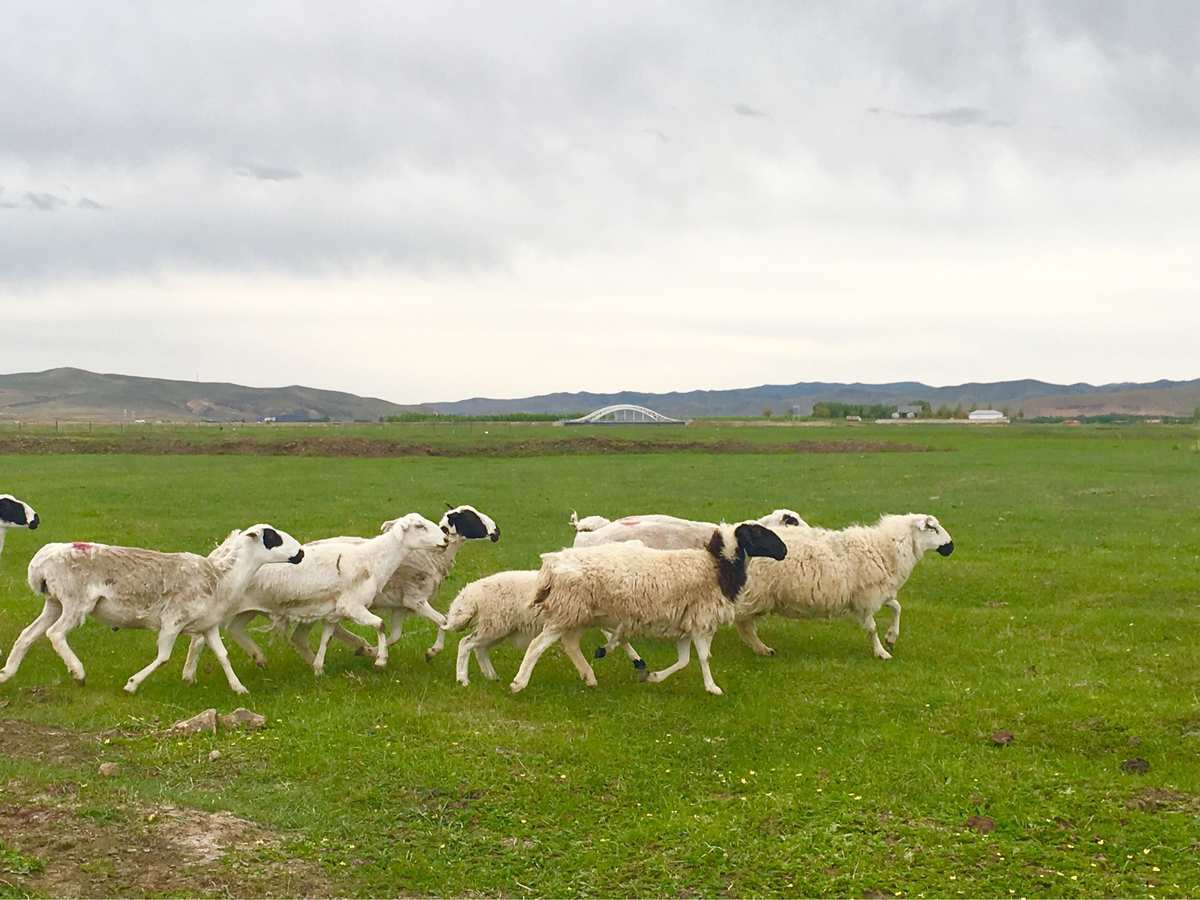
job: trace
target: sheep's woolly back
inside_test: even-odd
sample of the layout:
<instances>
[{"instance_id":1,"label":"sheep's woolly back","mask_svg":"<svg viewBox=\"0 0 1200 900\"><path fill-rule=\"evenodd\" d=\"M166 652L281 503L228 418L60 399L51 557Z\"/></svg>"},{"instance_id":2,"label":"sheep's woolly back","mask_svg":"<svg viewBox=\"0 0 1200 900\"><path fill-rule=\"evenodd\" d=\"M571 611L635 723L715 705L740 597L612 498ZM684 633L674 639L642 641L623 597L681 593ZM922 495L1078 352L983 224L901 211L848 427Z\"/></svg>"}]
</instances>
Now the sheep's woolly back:
<instances>
[{"instance_id":1,"label":"sheep's woolly back","mask_svg":"<svg viewBox=\"0 0 1200 900\"><path fill-rule=\"evenodd\" d=\"M738 620L772 612L786 616L829 616L866 610L877 610L884 600L893 595L904 585L921 555L913 540L911 516L885 516L874 526L854 526L840 531L812 528L788 527L774 529L787 547L787 557L780 561L750 560L747 585L739 599L737 614Z\"/></svg>"},{"instance_id":2,"label":"sheep's woolly back","mask_svg":"<svg viewBox=\"0 0 1200 900\"><path fill-rule=\"evenodd\" d=\"M446 631L461 631L473 624L473 634L489 642L496 641L514 634L534 634L542 628L542 609L531 602L535 592L538 575L538 570L500 572L473 582L464 587L452 602L447 614Z\"/></svg>"},{"instance_id":3,"label":"sheep's woolly back","mask_svg":"<svg viewBox=\"0 0 1200 900\"><path fill-rule=\"evenodd\" d=\"M568 630L597 625L619 631L621 635L675 638L694 632L710 632L733 620L734 608L718 584L718 560L707 549L657 550L631 543L616 543L544 554L534 594L534 603L543 607L546 625ZM728 562L730 546L737 553L732 526L721 526L723 545L719 550L722 559Z\"/></svg>"}]
</instances>

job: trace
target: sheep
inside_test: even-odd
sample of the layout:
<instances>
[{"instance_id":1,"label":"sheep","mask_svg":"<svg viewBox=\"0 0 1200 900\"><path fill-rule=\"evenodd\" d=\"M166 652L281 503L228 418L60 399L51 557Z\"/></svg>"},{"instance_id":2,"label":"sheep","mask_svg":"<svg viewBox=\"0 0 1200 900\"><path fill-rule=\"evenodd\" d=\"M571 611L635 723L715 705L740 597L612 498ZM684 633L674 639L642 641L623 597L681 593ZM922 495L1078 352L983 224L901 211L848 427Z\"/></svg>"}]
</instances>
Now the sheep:
<instances>
[{"instance_id":1,"label":"sheep","mask_svg":"<svg viewBox=\"0 0 1200 900\"><path fill-rule=\"evenodd\" d=\"M580 638L587 627L600 626L614 630L609 645L638 634L676 640L678 659L674 665L649 675L647 681L660 682L689 663L691 644L696 647L706 691L721 694L709 671L710 642L719 625L732 623L736 600L746 581L747 557L785 558L788 550L773 531L757 523L716 526L705 549L661 550L621 543L587 548L573 548L543 555L533 604L542 606L543 629L530 644L510 689L515 694L526 687L540 654L559 639L587 686L595 686L595 675L579 649Z\"/></svg>"},{"instance_id":2,"label":"sheep","mask_svg":"<svg viewBox=\"0 0 1200 900\"><path fill-rule=\"evenodd\" d=\"M40 524L40 519L37 513L26 503L9 494L0 494L0 554L3 550L8 529L17 528L26 528L30 530L36 530Z\"/></svg>"},{"instance_id":3,"label":"sheep","mask_svg":"<svg viewBox=\"0 0 1200 900\"><path fill-rule=\"evenodd\" d=\"M885 639L893 650L900 631L900 606L896 596L925 552L931 549L946 557L954 551L953 539L935 517L923 514L885 515L873 527L856 526L841 530L786 528L778 531L788 549L786 561L779 565L751 564L748 582L736 609L735 627L745 643L758 655L774 655L775 651L757 638L757 620L769 612L788 617L852 615L869 634L874 656L885 661L892 656L879 641L874 616L883 605L894 611Z\"/></svg>"},{"instance_id":4,"label":"sheep","mask_svg":"<svg viewBox=\"0 0 1200 900\"><path fill-rule=\"evenodd\" d=\"M444 631L459 632L472 625L472 632L459 641L455 678L462 686L469 686L469 662L472 651L485 678L495 681L498 677L490 659L489 651L492 646L506 639L519 648L525 649L542 628L542 606L533 603L539 570L503 571L472 582L463 588L452 602L446 616ZM645 670L645 662L627 642L624 646L636 669Z\"/></svg>"},{"instance_id":5,"label":"sheep","mask_svg":"<svg viewBox=\"0 0 1200 900\"><path fill-rule=\"evenodd\" d=\"M716 527L714 523L688 520L666 515L652 515L630 516L592 528L582 529L578 523L603 518L594 516L578 521L573 513L572 524L576 524L577 531L573 547L588 547L615 542L637 540L649 547L666 550L683 549L701 549L705 547ZM770 528L784 526L807 526L804 521L794 510L778 509L758 519L757 523Z\"/></svg>"},{"instance_id":6,"label":"sheep","mask_svg":"<svg viewBox=\"0 0 1200 900\"><path fill-rule=\"evenodd\" d=\"M426 652L426 661L430 660L443 649L445 641L445 617L430 605L431 601L453 565L458 552L467 540L487 539L496 543L500 538L500 530L493 520L470 505L463 505L449 509L438 523L448 539L447 547L440 550L428 550L412 554L397 570L372 605L372 609L387 609L391 615L390 645L396 643L401 636L404 618L415 614L431 621L439 628L435 642ZM339 626L333 636L354 648L357 653L368 653L371 647L358 636ZM314 543L319 544L338 542L358 543L365 539L340 537ZM301 641L305 640L309 626L301 625ZM381 526L381 532L390 529L395 521L388 521Z\"/></svg>"},{"instance_id":7,"label":"sheep","mask_svg":"<svg viewBox=\"0 0 1200 900\"><path fill-rule=\"evenodd\" d=\"M595 531L611 523L611 520L599 515L588 516L582 519L578 518L577 512L573 510L570 519L570 523L577 532L588 532Z\"/></svg>"},{"instance_id":8,"label":"sheep","mask_svg":"<svg viewBox=\"0 0 1200 900\"><path fill-rule=\"evenodd\" d=\"M218 558L81 542L48 544L39 550L28 565L27 578L31 590L45 597L43 612L20 634L0 675L0 684L14 675L31 644L45 634L75 680L83 685L86 671L65 638L90 615L114 628L144 628L158 631L156 659L128 679L124 689L133 694L147 677L168 660L179 633L203 635L212 645L234 693L248 693L230 664L218 630L247 583L261 569L292 569L275 563L299 564L306 555L293 537L265 523L229 535Z\"/></svg>"},{"instance_id":9,"label":"sheep","mask_svg":"<svg viewBox=\"0 0 1200 900\"><path fill-rule=\"evenodd\" d=\"M317 676L323 674L327 645L338 624L345 619L377 630L376 668L385 668L388 660L388 643L382 619L369 611L372 603L400 566L416 552L446 548L449 539L436 524L415 512L397 520L379 536L360 542L320 541L305 545L307 563L302 569L287 571L265 569L251 579L230 618L229 635L261 665L265 662L260 651L242 628L255 613L264 613L273 619L299 623L324 622L316 656L297 636L307 636L307 630L293 634L293 644ZM185 682L193 680L206 635L200 635L193 639L184 669Z\"/></svg>"}]
</instances>

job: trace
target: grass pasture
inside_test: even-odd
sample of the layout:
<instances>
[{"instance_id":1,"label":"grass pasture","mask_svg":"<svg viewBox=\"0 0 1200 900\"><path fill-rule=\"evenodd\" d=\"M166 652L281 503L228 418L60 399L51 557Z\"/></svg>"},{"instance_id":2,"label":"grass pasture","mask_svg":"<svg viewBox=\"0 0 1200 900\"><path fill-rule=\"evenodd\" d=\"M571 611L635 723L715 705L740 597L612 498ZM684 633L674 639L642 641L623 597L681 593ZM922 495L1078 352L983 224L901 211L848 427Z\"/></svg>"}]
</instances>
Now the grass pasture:
<instances>
[{"instance_id":1,"label":"grass pasture","mask_svg":"<svg viewBox=\"0 0 1200 900\"><path fill-rule=\"evenodd\" d=\"M151 636L85 624L70 641L89 671L80 689L44 641L0 694L0 894L254 894L623 895L1184 896L1200 894L1200 461L1197 430L1181 427L972 429L947 427L603 429L603 438L656 441L646 448L581 446L539 455L534 442L560 440L565 430L531 425L500 431L520 449L495 444L479 425L440 432L433 426L363 426L355 438L451 443L476 453L385 458L41 452L0 457L0 489L32 501L45 521L38 533L11 532L0 565L0 650L5 651L39 607L24 583L24 565L43 541L85 539L205 552L231 528L267 520L302 538L375 531L380 521L414 508L436 518L445 503L471 502L498 520L501 542L467 545L438 600L441 609L465 582L503 568L534 568L538 553L569 542L568 514L670 511L699 518L752 517L782 505L831 528L907 510L937 514L956 540L953 557L927 556L902 593L903 629L894 661L873 660L865 636L852 621L765 621L759 632L779 655L760 660L728 630L714 641L713 672L727 696L708 697L694 664L660 686L639 683L623 657L597 661L598 689L585 689L561 652L547 653L523 695L506 691L520 655L509 647L492 652L503 681L454 684L454 639L432 664L421 658L433 627L411 624L384 673L335 646L318 681L283 644L266 644L271 667L258 671L234 645L229 652L251 695L235 699L210 654L195 688L179 682L185 646L131 698L120 687L154 654ZM260 733L166 738L163 727L212 705L224 713L243 702L270 720ZM915 444L933 452L795 452L795 443L837 440ZM228 835L220 853L175 859L171 854L198 841L189 816ZM671 645L638 643L653 669L675 658ZM1131 758L1147 760L1148 772L1122 771ZM103 761L119 764L114 778L96 774Z\"/></svg>"}]
</instances>

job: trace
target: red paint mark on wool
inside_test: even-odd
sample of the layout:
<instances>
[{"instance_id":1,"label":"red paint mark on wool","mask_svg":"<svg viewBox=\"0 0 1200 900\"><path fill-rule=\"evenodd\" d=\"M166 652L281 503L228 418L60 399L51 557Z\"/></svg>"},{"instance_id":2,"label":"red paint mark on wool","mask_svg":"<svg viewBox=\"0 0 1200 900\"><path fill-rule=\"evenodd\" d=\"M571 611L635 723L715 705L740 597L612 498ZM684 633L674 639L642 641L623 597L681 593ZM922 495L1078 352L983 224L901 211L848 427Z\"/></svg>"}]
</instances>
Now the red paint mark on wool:
<instances>
[{"instance_id":1,"label":"red paint mark on wool","mask_svg":"<svg viewBox=\"0 0 1200 900\"><path fill-rule=\"evenodd\" d=\"M72 549L82 551L84 551L92 549L93 545L89 543L83 542L76 542L72 544Z\"/></svg>"}]
</instances>

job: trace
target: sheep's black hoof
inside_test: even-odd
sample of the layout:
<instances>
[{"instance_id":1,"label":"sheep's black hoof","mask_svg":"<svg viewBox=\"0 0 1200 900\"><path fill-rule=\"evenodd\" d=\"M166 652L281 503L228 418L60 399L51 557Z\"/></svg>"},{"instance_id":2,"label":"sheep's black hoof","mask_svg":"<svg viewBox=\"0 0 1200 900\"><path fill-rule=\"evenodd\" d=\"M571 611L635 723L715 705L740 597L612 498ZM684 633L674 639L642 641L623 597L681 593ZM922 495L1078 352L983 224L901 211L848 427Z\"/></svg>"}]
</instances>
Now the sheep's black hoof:
<instances>
[{"instance_id":1,"label":"sheep's black hoof","mask_svg":"<svg viewBox=\"0 0 1200 900\"><path fill-rule=\"evenodd\" d=\"M646 670L646 664L644 659L638 658L633 661L633 666L636 670L640 672Z\"/></svg>"},{"instance_id":2,"label":"sheep's black hoof","mask_svg":"<svg viewBox=\"0 0 1200 900\"><path fill-rule=\"evenodd\" d=\"M600 646L595 649L594 657L597 659L602 659L607 655L607 651L605 646Z\"/></svg>"}]
</instances>

